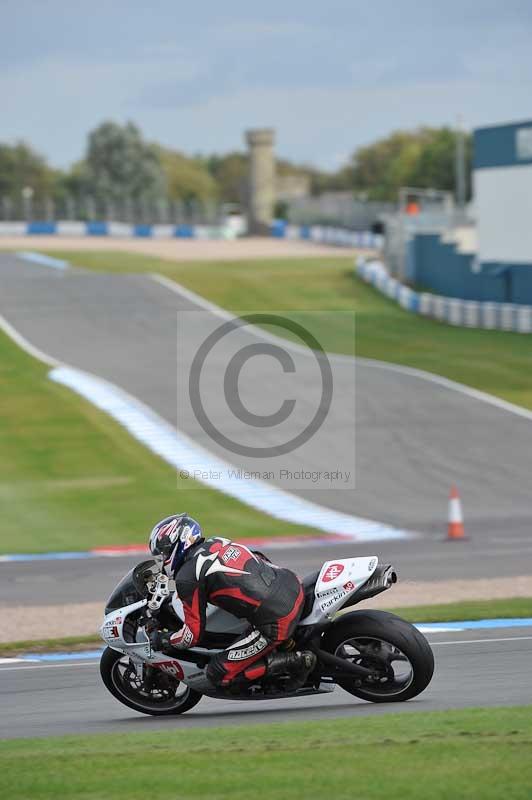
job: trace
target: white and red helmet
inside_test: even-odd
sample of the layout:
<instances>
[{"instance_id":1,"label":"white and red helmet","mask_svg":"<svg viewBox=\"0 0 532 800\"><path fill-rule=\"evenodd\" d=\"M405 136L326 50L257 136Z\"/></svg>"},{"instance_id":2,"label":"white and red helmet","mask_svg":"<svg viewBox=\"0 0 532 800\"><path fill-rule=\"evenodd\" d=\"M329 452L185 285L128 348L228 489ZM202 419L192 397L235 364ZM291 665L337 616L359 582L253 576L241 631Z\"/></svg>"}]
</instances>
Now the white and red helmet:
<instances>
[{"instance_id":1,"label":"white and red helmet","mask_svg":"<svg viewBox=\"0 0 532 800\"><path fill-rule=\"evenodd\" d=\"M170 516L158 522L151 531L149 542L149 549L153 556L162 556L164 570L171 578L184 561L186 551L194 545L199 543L204 539L200 524L185 513Z\"/></svg>"}]
</instances>

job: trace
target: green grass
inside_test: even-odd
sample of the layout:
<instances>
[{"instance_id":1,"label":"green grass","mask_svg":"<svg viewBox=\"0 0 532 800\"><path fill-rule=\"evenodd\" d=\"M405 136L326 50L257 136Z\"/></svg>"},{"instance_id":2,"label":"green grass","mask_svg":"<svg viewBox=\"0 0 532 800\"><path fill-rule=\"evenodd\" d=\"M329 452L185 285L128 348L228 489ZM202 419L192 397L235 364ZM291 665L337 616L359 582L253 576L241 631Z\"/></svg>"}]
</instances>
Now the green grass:
<instances>
[{"instance_id":1,"label":"green grass","mask_svg":"<svg viewBox=\"0 0 532 800\"><path fill-rule=\"evenodd\" d=\"M390 609L395 614L412 622L443 622L461 620L473 620L503 618L525 618L532 617L532 598L510 598L491 600L454 602L446 604L417 606L413 607L401 607Z\"/></svg>"},{"instance_id":2,"label":"green grass","mask_svg":"<svg viewBox=\"0 0 532 800\"><path fill-rule=\"evenodd\" d=\"M65 258L73 264L99 271L130 272L158 272L166 275L221 306L233 311L321 311L356 312L356 340L352 334L352 321L349 314L327 315L312 326L326 350L334 352L353 354L425 369L501 397L532 409L532 336L495 331L475 330L450 326L406 312L355 276L351 258L342 257L298 258L227 262L172 262L139 254L92 252L51 252L57 257Z\"/></svg>"},{"instance_id":3,"label":"green grass","mask_svg":"<svg viewBox=\"0 0 532 800\"><path fill-rule=\"evenodd\" d=\"M186 510L199 516L208 535L230 535L236 537L306 533L311 531L272 519L222 494L190 481L178 479L175 471L137 442L116 423L72 392L47 378L48 368L28 356L5 335L0 332L0 496L2 512L0 531L0 553L41 552L57 550L83 550L97 545L145 543L150 529L157 520L175 511Z\"/></svg>"},{"instance_id":4,"label":"green grass","mask_svg":"<svg viewBox=\"0 0 532 800\"><path fill-rule=\"evenodd\" d=\"M385 715L298 724L291 723L209 729L168 730L142 734L128 734L7 741L0 743L0 766L4 796L14 799L48 800L66 796L70 798L116 798L176 800L195 798L246 800L258 794L262 800L288 800L333 797L339 800L406 798L410 800L444 800L462 798L490 800L530 798L532 783L532 707Z\"/></svg>"},{"instance_id":5,"label":"green grass","mask_svg":"<svg viewBox=\"0 0 532 800\"><path fill-rule=\"evenodd\" d=\"M532 617L532 598L510 598L494 600L458 602L438 605L390 608L389 610L401 617L412 622L444 622L460 620L473 620L503 618L525 618ZM82 650L89 646L102 645L101 638L94 636L83 636L0 643L0 656L14 656L21 653L62 651L71 650ZM361 607L371 607L371 601Z\"/></svg>"},{"instance_id":6,"label":"green grass","mask_svg":"<svg viewBox=\"0 0 532 800\"><path fill-rule=\"evenodd\" d=\"M93 635L86 635L84 636L75 636L45 639L31 640L21 640L12 642L0 643L0 657L14 657L20 654L35 653L64 652L77 652L85 650L92 647L103 646L104 643L100 637Z\"/></svg>"}]
</instances>

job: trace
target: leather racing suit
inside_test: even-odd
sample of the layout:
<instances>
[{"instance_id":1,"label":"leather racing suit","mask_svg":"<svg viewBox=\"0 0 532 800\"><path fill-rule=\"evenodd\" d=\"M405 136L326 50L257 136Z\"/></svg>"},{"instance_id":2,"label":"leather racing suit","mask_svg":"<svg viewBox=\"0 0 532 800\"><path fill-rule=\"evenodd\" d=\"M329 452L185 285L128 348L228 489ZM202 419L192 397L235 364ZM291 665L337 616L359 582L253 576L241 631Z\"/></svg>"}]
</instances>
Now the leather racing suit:
<instances>
[{"instance_id":1,"label":"leather racing suit","mask_svg":"<svg viewBox=\"0 0 532 800\"><path fill-rule=\"evenodd\" d=\"M250 629L227 649L214 656L207 669L207 676L213 684L226 686L239 676L249 680L257 680L267 672L267 656L276 646L290 637L300 618L304 600L303 589L297 576L289 570L274 565L242 544L222 538L210 538L191 548L174 576L178 596L182 603L184 612L184 626L169 637L171 647L188 648L200 643L205 626L207 603L218 606L238 617L250 621Z\"/></svg>"}]
</instances>

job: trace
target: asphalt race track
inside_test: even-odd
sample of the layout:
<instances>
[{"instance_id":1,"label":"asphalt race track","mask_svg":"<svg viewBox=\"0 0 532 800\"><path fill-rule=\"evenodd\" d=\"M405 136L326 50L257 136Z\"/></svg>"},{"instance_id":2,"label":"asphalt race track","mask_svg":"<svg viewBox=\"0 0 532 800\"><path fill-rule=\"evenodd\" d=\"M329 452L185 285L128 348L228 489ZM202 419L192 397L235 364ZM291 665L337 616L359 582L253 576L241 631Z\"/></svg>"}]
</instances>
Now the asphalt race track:
<instances>
[{"instance_id":1,"label":"asphalt race track","mask_svg":"<svg viewBox=\"0 0 532 800\"><path fill-rule=\"evenodd\" d=\"M445 541L442 530L440 537L422 540L378 542L361 544L346 543L268 551L272 559L292 569L301 577L313 572L329 559L369 555L377 555L382 562L392 562L398 571L399 581L440 581L448 579L470 579L490 577L511 577L526 574L532 559L532 541L530 535L508 535L504 537L490 534L453 543ZM36 596L49 605L101 600L103 609L105 601L120 579L131 567L143 559L140 555L106 558L0 563L0 610L6 611L9 606L34 606Z\"/></svg>"},{"instance_id":2,"label":"asphalt race track","mask_svg":"<svg viewBox=\"0 0 532 800\"><path fill-rule=\"evenodd\" d=\"M325 506L438 537L442 534L448 489L456 481L465 501L469 532L477 537L492 533L524 541L531 529L530 479L532 434L532 421L427 380L363 361L356 364L356 489L315 490L282 486ZM177 364L176 309L198 309L190 299L179 295L145 275L98 274L79 270L60 271L24 262L12 255L0 255L0 314L31 343L56 359L110 380L150 406L173 425L177 422L176 382ZM332 418L325 449L332 464L348 463L352 445L341 426ZM256 359L251 384L255 392L253 401L258 409L269 385L259 366L269 359ZM353 371L353 358L331 358L337 381L348 381ZM286 467L301 467L297 452L286 456ZM260 443L264 429L255 429L247 432ZM302 381L312 381L306 364L302 365ZM341 416L352 411L351 401L337 411ZM191 421L185 413L178 424L186 430ZM203 443L216 453L217 445L207 438ZM234 457L233 464L245 466L245 458ZM213 315L212 326L217 327L221 320ZM308 458L318 458L311 449Z\"/></svg>"},{"instance_id":3,"label":"asphalt race track","mask_svg":"<svg viewBox=\"0 0 532 800\"><path fill-rule=\"evenodd\" d=\"M393 561L404 580L434 580L522 575L532 558L530 480L532 461L532 422L429 381L357 361L356 384L356 490L306 492L311 500L420 532L419 540L339 545L282 551L282 561L302 575L314 570L327 558L377 553L384 560ZM48 354L108 379L148 404L171 423L176 423L176 308L194 305L145 275L114 275L75 270L63 272L26 262L6 253L0 255L0 314L28 340ZM49 603L103 599L136 559L122 558L103 560L0 564L0 605L31 604L34 590ZM447 492L452 481L459 484L464 502L468 540L455 545L444 542ZM331 432L331 451L343 446L342 435ZM343 358L338 368L351 360Z\"/></svg>"},{"instance_id":4,"label":"asphalt race track","mask_svg":"<svg viewBox=\"0 0 532 800\"><path fill-rule=\"evenodd\" d=\"M359 716L382 713L427 711L480 706L521 705L531 703L529 668L532 651L532 627L429 634L436 661L436 673L427 690L416 699L402 704L372 704L357 700L338 688L331 694L287 700L233 702L204 699L192 710L182 716L163 718L149 717L125 708L107 692L100 679L97 662L0 665L0 701L1 707L0 738L11 738L67 734L147 732L151 730L309 720Z\"/></svg>"}]
</instances>

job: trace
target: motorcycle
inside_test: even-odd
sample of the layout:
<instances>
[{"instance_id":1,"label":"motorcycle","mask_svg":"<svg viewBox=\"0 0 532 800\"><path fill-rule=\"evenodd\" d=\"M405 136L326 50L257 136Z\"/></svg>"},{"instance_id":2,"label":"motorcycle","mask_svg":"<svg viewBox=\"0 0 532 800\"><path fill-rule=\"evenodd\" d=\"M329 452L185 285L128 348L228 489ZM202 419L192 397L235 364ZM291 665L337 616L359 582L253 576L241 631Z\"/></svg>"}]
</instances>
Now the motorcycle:
<instances>
[{"instance_id":1,"label":"motorcycle","mask_svg":"<svg viewBox=\"0 0 532 800\"><path fill-rule=\"evenodd\" d=\"M155 559L143 561L127 573L117 586L108 601L100 634L107 646L101 657L100 672L105 686L121 703L139 712L151 715L171 715L184 713L194 707L203 696L236 700L263 700L330 693L338 686L355 697L376 703L406 701L420 694L429 685L434 669L433 653L425 637L411 624L389 612L374 610L350 610L353 606L390 588L398 580L393 565L378 563L378 557L360 557L326 561L320 570L303 579L304 606L299 624L292 638L280 647L314 651L317 659L315 667L302 686L294 688L292 676L287 674L217 688L207 678L205 672L211 656L230 646L249 626L249 622L209 604L202 646L180 651L175 657L153 649L149 634L153 629L177 631L183 623L181 604Z\"/></svg>"}]
</instances>

